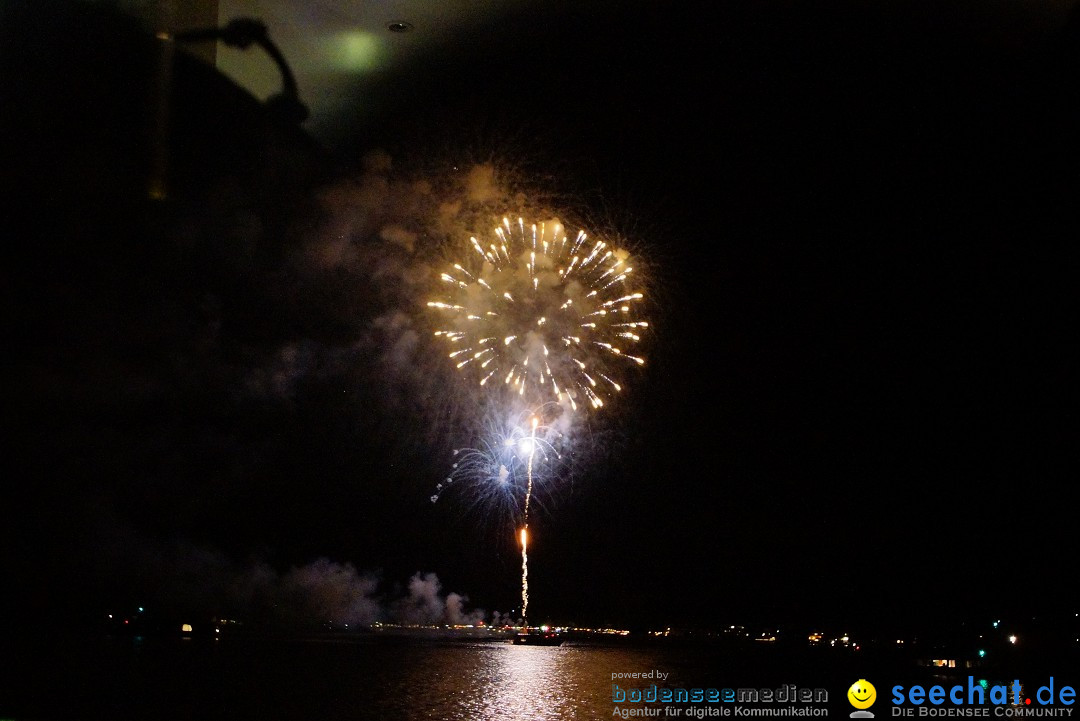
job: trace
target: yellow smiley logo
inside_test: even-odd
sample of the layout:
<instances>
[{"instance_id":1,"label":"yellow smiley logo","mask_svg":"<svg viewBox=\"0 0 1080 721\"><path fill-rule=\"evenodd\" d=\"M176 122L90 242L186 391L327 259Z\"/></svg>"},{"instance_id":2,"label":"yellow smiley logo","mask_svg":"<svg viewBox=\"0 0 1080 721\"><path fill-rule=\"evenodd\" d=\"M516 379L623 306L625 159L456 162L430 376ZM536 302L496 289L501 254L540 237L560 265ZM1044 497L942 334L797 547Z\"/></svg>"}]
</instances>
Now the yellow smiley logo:
<instances>
[{"instance_id":1,"label":"yellow smiley logo","mask_svg":"<svg viewBox=\"0 0 1080 721\"><path fill-rule=\"evenodd\" d=\"M848 699L852 706L857 709L866 709L873 705L876 699L876 690L873 685L864 679L860 679L849 688L847 693Z\"/></svg>"}]
</instances>

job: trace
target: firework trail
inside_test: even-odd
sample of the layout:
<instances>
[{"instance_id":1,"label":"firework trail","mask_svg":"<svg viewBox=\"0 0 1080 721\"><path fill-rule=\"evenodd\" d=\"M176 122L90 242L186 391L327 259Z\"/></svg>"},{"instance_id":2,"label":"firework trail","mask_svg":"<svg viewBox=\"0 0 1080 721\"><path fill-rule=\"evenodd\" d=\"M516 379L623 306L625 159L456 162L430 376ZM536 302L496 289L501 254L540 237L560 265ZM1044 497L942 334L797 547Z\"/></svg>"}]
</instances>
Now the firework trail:
<instances>
[{"instance_id":1,"label":"firework trail","mask_svg":"<svg viewBox=\"0 0 1080 721\"><path fill-rule=\"evenodd\" d=\"M522 549L522 622L527 628L528 592L528 567L527 544L527 527L521 529L520 534L520 538Z\"/></svg>"},{"instance_id":2,"label":"firework trail","mask_svg":"<svg viewBox=\"0 0 1080 721\"><path fill-rule=\"evenodd\" d=\"M529 406L552 402L577 410L581 404L598 410L610 395L623 389L619 380L628 366L644 366L644 359L623 350L640 342L640 333L649 324L639 319L636 308L645 296L631 287L632 271L628 254L601 240L591 241L582 230L571 239L558 221L527 225L520 217L515 224L505 217L486 244L471 236L468 255L439 276L444 288L441 297L426 304L443 315L445 325L434 333L452 347L449 356L459 370L473 374L481 387L500 386L517 395Z\"/></svg>"},{"instance_id":3,"label":"firework trail","mask_svg":"<svg viewBox=\"0 0 1080 721\"><path fill-rule=\"evenodd\" d=\"M527 539L529 519L529 508L533 485L533 463L536 447L536 432L539 421L535 415L531 420L531 433L527 441L528 460L527 465L527 487L524 510L524 525L521 532L522 554L522 616L523 622L527 627L528 593L528 570Z\"/></svg>"}]
</instances>

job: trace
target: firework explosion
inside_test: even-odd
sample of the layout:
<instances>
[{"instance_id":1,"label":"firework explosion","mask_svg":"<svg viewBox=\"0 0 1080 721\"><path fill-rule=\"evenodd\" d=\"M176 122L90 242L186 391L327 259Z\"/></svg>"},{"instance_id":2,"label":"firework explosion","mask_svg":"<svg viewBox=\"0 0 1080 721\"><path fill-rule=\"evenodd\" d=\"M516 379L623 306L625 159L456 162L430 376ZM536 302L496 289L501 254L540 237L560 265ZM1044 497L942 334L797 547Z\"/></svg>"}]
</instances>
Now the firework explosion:
<instances>
[{"instance_id":1,"label":"firework explosion","mask_svg":"<svg viewBox=\"0 0 1080 721\"><path fill-rule=\"evenodd\" d=\"M437 487L432 502L457 481L468 479L478 502L500 504L518 511L517 500L524 490L519 537L522 557L522 619L527 625L529 512L537 466L561 457L554 445L565 437L543 423L550 420L569 425L579 408L602 409L607 398L623 389L620 381L627 369L644 365L644 359L624 349L637 345L649 323L640 319L639 308L645 294L633 288L629 255L601 240L590 240L583 230L570 237L558 221L527 225L521 217L514 224L506 217L485 243L471 236L468 255L440 275L442 293L426 304L443 318L434 335L450 345L449 357L459 371L471 377L500 407L533 408L526 426L514 425L509 433L492 433L481 448L455 451L458 458L449 477Z\"/></svg>"},{"instance_id":2,"label":"firework explosion","mask_svg":"<svg viewBox=\"0 0 1080 721\"><path fill-rule=\"evenodd\" d=\"M561 450L568 438L554 426L541 425L538 419L544 415L544 408L511 414L505 423L488 421L481 432L483 439L477 447L453 450L454 460L450 474L438 484L430 501L437 502L444 493L454 491L467 504L479 509L500 511L507 516L519 517L527 513L533 490L530 486L529 461L533 461L533 477L549 478L554 476L563 458Z\"/></svg>"},{"instance_id":3,"label":"firework explosion","mask_svg":"<svg viewBox=\"0 0 1080 721\"><path fill-rule=\"evenodd\" d=\"M444 327L434 333L452 347L449 356L459 370L472 374L481 387L501 387L520 396L527 406L554 402L576 411L582 405L598 410L611 394L623 390L619 379L629 366L642 366L645 360L623 349L636 344L648 323L640 319L635 308L645 296L629 286L633 271L628 255L601 240L591 241L582 230L571 239L558 221L527 225L520 217L515 224L505 218L485 244L471 236L468 256L441 274L443 296L426 304L444 315Z\"/></svg>"}]
</instances>

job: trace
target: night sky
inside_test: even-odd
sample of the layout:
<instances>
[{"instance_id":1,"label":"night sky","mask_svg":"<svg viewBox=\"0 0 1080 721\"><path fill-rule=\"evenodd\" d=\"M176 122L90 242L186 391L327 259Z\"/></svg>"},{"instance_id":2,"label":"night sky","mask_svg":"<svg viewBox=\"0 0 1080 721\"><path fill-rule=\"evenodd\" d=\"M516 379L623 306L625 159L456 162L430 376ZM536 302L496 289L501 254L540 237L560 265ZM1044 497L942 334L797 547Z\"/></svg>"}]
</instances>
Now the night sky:
<instances>
[{"instance_id":1,"label":"night sky","mask_svg":"<svg viewBox=\"0 0 1080 721\"><path fill-rule=\"evenodd\" d=\"M66 3L4 3L0 21L4 235L0 277L5 343L3 526L7 594L19 605L77 619L123 603L228 608L228 582L257 564L281 574L321 558L378 576L383 600L393 600L416 572L432 573L476 608L509 611L519 604L519 557L508 520L454 499L428 500L462 439L451 374L408 359L443 352L422 338L399 365L386 365L398 336L378 324L402 293L376 272L385 258L365 237L424 213L356 215L372 182L371 152L392 162L382 177L443 180L483 162L526 179L528 187L631 239L648 263L654 304L647 367L615 405L590 421L590 442L533 517L530 578L533 619L639 628L757 622L860 624L873 628L1058 607L1075 601L1076 414L1077 24L1036 33L1026 12L980 14L957 2L915 12L912 4L741 2L629 4L603 13L556 5L503 18L355 90L358 113L319 121L321 137L279 128L257 102L210 69L178 57L165 134L157 133L153 43L122 22ZM331 228L348 228L356 245L347 260L319 266L297 262L326 250ZM152 202L145 191L165 156L169 197Z\"/></svg>"}]
</instances>

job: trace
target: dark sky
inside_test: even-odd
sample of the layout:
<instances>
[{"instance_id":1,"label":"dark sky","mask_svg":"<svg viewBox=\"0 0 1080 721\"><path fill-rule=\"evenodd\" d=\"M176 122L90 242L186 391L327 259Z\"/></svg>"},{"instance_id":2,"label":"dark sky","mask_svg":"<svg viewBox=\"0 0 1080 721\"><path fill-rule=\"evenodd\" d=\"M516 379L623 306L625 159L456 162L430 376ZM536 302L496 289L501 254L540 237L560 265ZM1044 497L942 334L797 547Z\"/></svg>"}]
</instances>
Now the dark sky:
<instances>
[{"instance_id":1,"label":"dark sky","mask_svg":"<svg viewBox=\"0 0 1080 721\"><path fill-rule=\"evenodd\" d=\"M189 556L205 553L220 571L265 562L280 572L322 557L381 574L389 594L417 571L431 572L482 608L508 610L517 604L519 558L506 519L427 499L449 464L455 409L414 396L424 385L386 368L372 323L396 297L374 277L379 255L305 274L292 260L344 214L326 188L368 187L357 158L380 148L404 174L479 162L512 167L534 187L631 236L649 260L656 303L648 369L609 417L596 418L592 447L536 516L531 575L534 612L555 620L620 625L769 621L882 623L1051 607L1071 588L1077 440L1075 374L1077 54L1068 33L1013 36L1004 25L968 25L949 14L857 9L840 3L687 2L601 13L549 9L497 23L385 78L382 90L356 100L379 108L362 127L341 116L320 139L279 130L256 102L209 70L178 59L165 135L155 135L155 56L148 41L112 20L59 3L3 5L3 195L10 204L0 277L6 338L4 542L19 599L69 612L207 586ZM144 199L160 156L172 173L166 201Z\"/></svg>"}]
</instances>

